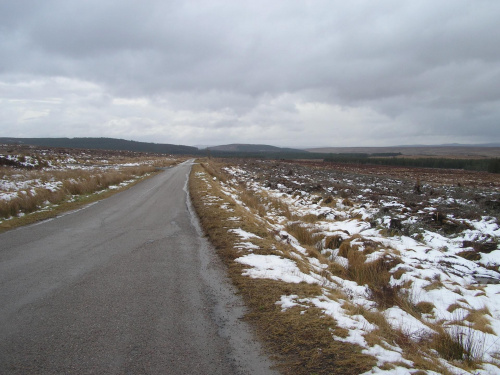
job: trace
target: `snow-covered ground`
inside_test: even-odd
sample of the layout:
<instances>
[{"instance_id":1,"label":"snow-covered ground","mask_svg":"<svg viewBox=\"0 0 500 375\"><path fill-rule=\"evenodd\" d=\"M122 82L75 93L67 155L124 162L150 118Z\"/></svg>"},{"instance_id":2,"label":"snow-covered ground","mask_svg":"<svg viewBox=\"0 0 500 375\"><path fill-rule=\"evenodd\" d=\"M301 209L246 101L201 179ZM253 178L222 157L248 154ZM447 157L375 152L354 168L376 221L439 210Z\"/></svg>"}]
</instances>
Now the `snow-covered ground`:
<instances>
[{"instance_id":1,"label":"snow-covered ground","mask_svg":"<svg viewBox=\"0 0 500 375\"><path fill-rule=\"evenodd\" d=\"M500 251L498 247L500 232L498 216L476 207L479 195L487 208L498 203L499 193L497 188L485 189L471 193L463 187L419 185L417 191L403 194L398 192L408 190L399 179L366 179L332 173L324 176L320 186L313 174L285 173L283 168L263 173L263 168L243 164L224 168L229 177L226 182L219 181L222 191L238 204L245 206L240 195L242 185L261 199L267 215L254 215L274 235L276 240L290 244L293 250L286 254L276 249L269 249L268 255L256 254L255 234L233 229L242 239L237 247L241 255L236 261L245 265L244 276L273 279L289 283L305 282L320 285L324 293L313 298L303 298L297 295L284 295L275 303L285 310L298 305L303 311L315 305L336 320L339 327L347 331L346 335L332 334L332 339L360 345L365 353L376 357L378 365L366 374L413 374L418 368L406 347L382 337L375 343L366 336L382 328L367 318L363 311L381 313L388 325L414 342L420 354L452 374L472 373L477 374L500 374ZM356 282L356 277L346 277L330 270L341 267L346 270L350 267L347 252L363 254L365 264L383 261L390 275L385 289L397 293L397 302L382 305L374 296L373 286ZM447 335L467 349L461 359L444 358L432 345L433 337ZM317 238L316 248L321 256L313 256L307 246L300 243L289 228L292 222L309 230ZM276 200L287 207L289 214L276 207ZM437 373L427 370L421 373ZM219 208L228 209L224 204Z\"/></svg>"},{"instance_id":2,"label":"snow-covered ground","mask_svg":"<svg viewBox=\"0 0 500 375\"><path fill-rule=\"evenodd\" d=\"M101 192L105 189L117 189L135 181L145 170L140 171L140 167L153 167L166 165L174 160L167 157L147 156L135 156L131 153L110 152L93 150L70 150L37 148L24 146L20 148L12 145L0 146L0 220L9 219L9 215L23 215L28 212L50 208L57 199L57 203L64 200L74 199L68 189L69 185L85 184L90 180L96 180L97 192ZM26 201L30 198L36 207L24 208L29 205L18 204L13 201ZM37 197L46 197L43 201ZM114 178L108 177L114 173Z\"/></svg>"}]
</instances>

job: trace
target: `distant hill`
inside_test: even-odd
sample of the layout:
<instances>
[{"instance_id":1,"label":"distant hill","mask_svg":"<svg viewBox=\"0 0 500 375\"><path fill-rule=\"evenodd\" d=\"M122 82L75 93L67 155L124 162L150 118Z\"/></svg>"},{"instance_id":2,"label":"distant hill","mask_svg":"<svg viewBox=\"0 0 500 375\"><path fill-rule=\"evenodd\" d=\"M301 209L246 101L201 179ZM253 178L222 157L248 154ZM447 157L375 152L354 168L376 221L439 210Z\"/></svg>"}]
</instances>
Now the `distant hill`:
<instances>
[{"instance_id":1,"label":"distant hill","mask_svg":"<svg viewBox=\"0 0 500 375\"><path fill-rule=\"evenodd\" d=\"M0 144L23 144L50 147L72 148L89 149L116 150L143 152L149 152L167 154L199 154L200 151L195 147L169 144L163 144L140 142L111 138L18 138L4 137L0 139Z\"/></svg>"},{"instance_id":2,"label":"distant hill","mask_svg":"<svg viewBox=\"0 0 500 375\"><path fill-rule=\"evenodd\" d=\"M208 147L207 150L214 151L228 152L243 153L304 153L308 151L303 150L288 148L283 148L269 145L255 144L227 144L229 145L224 145Z\"/></svg>"}]
</instances>

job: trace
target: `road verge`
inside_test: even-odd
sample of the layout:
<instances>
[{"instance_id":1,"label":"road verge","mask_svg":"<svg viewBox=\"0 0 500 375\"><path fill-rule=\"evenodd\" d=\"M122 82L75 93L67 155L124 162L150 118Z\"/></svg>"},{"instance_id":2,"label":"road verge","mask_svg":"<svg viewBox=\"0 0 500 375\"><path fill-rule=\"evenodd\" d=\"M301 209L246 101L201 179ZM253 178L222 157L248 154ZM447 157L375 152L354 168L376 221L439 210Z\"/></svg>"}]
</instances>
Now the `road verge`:
<instances>
[{"instance_id":1,"label":"road verge","mask_svg":"<svg viewBox=\"0 0 500 375\"><path fill-rule=\"evenodd\" d=\"M302 313L300 308L293 307L285 310L278 303L283 295L297 295L301 297L314 297L320 293L321 286L304 282L292 283L268 279L255 279L244 275L245 266L237 261L243 255L242 247L246 246L242 235L254 236L252 242L257 245L252 252L256 255L275 255L277 249L286 254L290 245L276 241L272 232L247 205L242 205L222 192L220 182L226 179L214 162L203 162L193 166L191 173L189 187L194 207L204 231L216 248L227 267L230 278L243 297L249 309L246 319L253 324L268 350L275 355L273 359L280 363L279 368L283 374L360 374L372 368L376 362L372 356L362 354L359 346L332 340L332 333L338 328L334 319L324 316L319 308L311 308Z\"/></svg>"}]
</instances>

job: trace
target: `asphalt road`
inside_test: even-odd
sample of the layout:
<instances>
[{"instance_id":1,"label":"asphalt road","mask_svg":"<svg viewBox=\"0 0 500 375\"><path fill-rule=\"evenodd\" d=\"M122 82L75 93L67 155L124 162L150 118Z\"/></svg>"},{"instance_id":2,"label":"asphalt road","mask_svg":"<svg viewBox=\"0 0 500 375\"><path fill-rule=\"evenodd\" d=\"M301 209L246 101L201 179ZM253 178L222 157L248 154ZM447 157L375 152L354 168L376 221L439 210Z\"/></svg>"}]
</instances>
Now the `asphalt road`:
<instances>
[{"instance_id":1,"label":"asphalt road","mask_svg":"<svg viewBox=\"0 0 500 375\"><path fill-rule=\"evenodd\" d=\"M241 300L236 297L213 250L202 236L187 197L186 184L191 162L186 162L98 203L49 221L0 234L0 374L271 374L269 359L263 355L249 328L240 319L244 311Z\"/></svg>"}]
</instances>

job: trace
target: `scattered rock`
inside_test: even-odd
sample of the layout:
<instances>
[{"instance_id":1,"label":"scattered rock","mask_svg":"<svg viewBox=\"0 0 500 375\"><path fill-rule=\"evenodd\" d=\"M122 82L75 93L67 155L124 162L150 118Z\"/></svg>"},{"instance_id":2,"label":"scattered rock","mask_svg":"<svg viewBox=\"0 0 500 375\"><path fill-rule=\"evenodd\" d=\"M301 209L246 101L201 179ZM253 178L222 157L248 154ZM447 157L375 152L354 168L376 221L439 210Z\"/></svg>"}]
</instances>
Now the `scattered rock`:
<instances>
[{"instance_id":1,"label":"scattered rock","mask_svg":"<svg viewBox=\"0 0 500 375\"><path fill-rule=\"evenodd\" d=\"M493 278L488 276L475 276L474 278L478 284L500 284L500 279Z\"/></svg>"},{"instance_id":2,"label":"scattered rock","mask_svg":"<svg viewBox=\"0 0 500 375\"><path fill-rule=\"evenodd\" d=\"M493 251L497 250L498 246L497 242L492 241L490 242L483 242L483 243L472 241L463 241L462 248L467 248L472 247L476 252L483 253L490 253Z\"/></svg>"}]
</instances>

